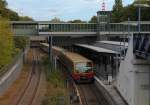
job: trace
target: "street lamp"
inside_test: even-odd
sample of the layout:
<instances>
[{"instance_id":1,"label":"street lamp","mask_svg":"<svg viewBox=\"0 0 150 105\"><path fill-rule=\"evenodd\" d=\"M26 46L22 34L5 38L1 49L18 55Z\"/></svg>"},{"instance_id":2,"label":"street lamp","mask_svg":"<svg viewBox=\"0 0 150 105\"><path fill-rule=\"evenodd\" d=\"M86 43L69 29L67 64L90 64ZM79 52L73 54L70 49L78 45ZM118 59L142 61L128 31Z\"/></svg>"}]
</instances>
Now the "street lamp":
<instances>
[{"instance_id":1,"label":"street lamp","mask_svg":"<svg viewBox=\"0 0 150 105\"><path fill-rule=\"evenodd\" d=\"M133 5L136 7L138 7L138 31L140 34L141 30L141 8L144 7L150 7L148 4L141 4L141 1L143 0L138 0L138 3ZM145 0L145 1L146 1L147 0Z\"/></svg>"}]
</instances>

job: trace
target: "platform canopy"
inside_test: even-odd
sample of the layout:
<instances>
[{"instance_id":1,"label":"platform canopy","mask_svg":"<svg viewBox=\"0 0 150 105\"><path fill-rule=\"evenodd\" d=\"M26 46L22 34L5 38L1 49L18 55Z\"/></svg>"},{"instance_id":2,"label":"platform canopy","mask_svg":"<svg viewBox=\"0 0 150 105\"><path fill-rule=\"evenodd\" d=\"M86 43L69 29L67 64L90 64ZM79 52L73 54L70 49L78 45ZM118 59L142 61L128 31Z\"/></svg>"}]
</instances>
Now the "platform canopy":
<instances>
[{"instance_id":1,"label":"platform canopy","mask_svg":"<svg viewBox=\"0 0 150 105\"><path fill-rule=\"evenodd\" d=\"M111 41L97 41L95 42L99 42L107 44L115 45L128 47L128 43L127 42L123 42Z\"/></svg>"},{"instance_id":2,"label":"platform canopy","mask_svg":"<svg viewBox=\"0 0 150 105\"><path fill-rule=\"evenodd\" d=\"M77 46L89 49L95 51L99 53L104 53L115 54L119 54L115 51L114 51L107 49L103 48L90 45L82 44L74 44Z\"/></svg>"}]
</instances>

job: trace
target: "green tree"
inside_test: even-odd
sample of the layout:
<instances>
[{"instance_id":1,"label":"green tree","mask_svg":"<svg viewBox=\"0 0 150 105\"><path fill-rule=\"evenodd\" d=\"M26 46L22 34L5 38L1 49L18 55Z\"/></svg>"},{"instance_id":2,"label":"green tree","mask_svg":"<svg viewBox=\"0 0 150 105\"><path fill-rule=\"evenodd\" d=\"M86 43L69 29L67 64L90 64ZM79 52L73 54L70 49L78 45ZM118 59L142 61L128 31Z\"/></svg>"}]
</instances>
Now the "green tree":
<instances>
[{"instance_id":1,"label":"green tree","mask_svg":"<svg viewBox=\"0 0 150 105\"><path fill-rule=\"evenodd\" d=\"M7 5L7 2L3 0L0 0L0 14L1 16L4 10Z\"/></svg>"},{"instance_id":2,"label":"green tree","mask_svg":"<svg viewBox=\"0 0 150 105\"><path fill-rule=\"evenodd\" d=\"M115 0L115 4L114 4L112 13L113 21L114 22L121 22L122 21L123 11L123 7L122 0Z\"/></svg>"},{"instance_id":3,"label":"green tree","mask_svg":"<svg viewBox=\"0 0 150 105\"><path fill-rule=\"evenodd\" d=\"M64 22L60 20L60 19L56 17L51 20L50 21L50 22L55 23L60 23Z\"/></svg>"},{"instance_id":4,"label":"green tree","mask_svg":"<svg viewBox=\"0 0 150 105\"><path fill-rule=\"evenodd\" d=\"M115 0L115 3L113 7L113 11L114 11L118 12L122 10L123 8L122 0Z\"/></svg>"},{"instance_id":5,"label":"green tree","mask_svg":"<svg viewBox=\"0 0 150 105\"><path fill-rule=\"evenodd\" d=\"M13 20L19 20L19 17L17 13L7 8L7 4L8 5L6 1L7 0L0 0L0 13L1 17L8 18L6 19Z\"/></svg>"},{"instance_id":6,"label":"green tree","mask_svg":"<svg viewBox=\"0 0 150 105\"><path fill-rule=\"evenodd\" d=\"M97 16L93 16L89 22L90 23L97 23Z\"/></svg>"},{"instance_id":7,"label":"green tree","mask_svg":"<svg viewBox=\"0 0 150 105\"><path fill-rule=\"evenodd\" d=\"M137 14L138 16L137 12L137 8L132 4L133 5L129 5L123 8L123 14L120 20L125 21L129 20L128 19L129 17L131 21L136 21L138 17Z\"/></svg>"},{"instance_id":8,"label":"green tree","mask_svg":"<svg viewBox=\"0 0 150 105\"><path fill-rule=\"evenodd\" d=\"M19 20L19 16L18 13L15 12L11 10L6 8L3 12L2 16L12 21L18 21Z\"/></svg>"},{"instance_id":9,"label":"green tree","mask_svg":"<svg viewBox=\"0 0 150 105\"><path fill-rule=\"evenodd\" d=\"M24 37L26 36L22 37L24 36L15 36L14 39L14 44L15 48L20 49L24 49L27 45L28 43L29 45L29 37Z\"/></svg>"},{"instance_id":10,"label":"green tree","mask_svg":"<svg viewBox=\"0 0 150 105\"><path fill-rule=\"evenodd\" d=\"M0 54L0 68L2 68L2 67L10 62L12 58L13 48L14 47L13 44L13 37L10 27L9 23L6 19L0 18L0 49L1 47Z\"/></svg>"},{"instance_id":11,"label":"green tree","mask_svg":"<svg viewBox=\"0 0 150 105\"><path fill-rule=\"evenodd\" d=\"M74 20L68 21L68 23L86 23L86 21L83 21L79 19Z\"/></svg>"},{"instance_id":12,"label":"green tree","mask_svg":"<svg viewBox=\"0 0 150 105\"><path fill-rule=\"evenodd\" d=\"M27 16L20 16L19 19L21 21L33 21L33 19L31 17Z\"/></svg>"},{"instance_id":13,"label":"green tree","mask_svg":"<svg viewBox=\"0 0 150 105\"><path fill-rule=\"evenodd\" d=\"M4 8L8 5L6 1L7 0L0 0L0 8Z\"/></svg>"},{"instance_id":14,"label":"green tree","mask_svg":"<svg viewBox=\"0 0 150 105\"><path fill-rule=\"evenodd\" d=\"M135 4L140 3L138 2L137 1L132 4L128 5L124 7L122 6L121 2L120 2L117 0L116 1L114 7L113 6L112 17L111 15L112 21L110 22L118 22L127 21L129 17L131 21L137 21L138 19L138 7L135 7ZM145 7L142 7L141 12L141 20L144 21L150 21L150 14L147 13L150 13L150 8L148 7L149 8ZM150 1L141 1L140 4L146 4L150 5Z\"/></svg>"},{"instance_id":15,"label":"green tree","mask_svg":"<svg viewBox=\"0 0 150 105\"><path fill-rule=\"evenodd\" d=\"M24 16L26 17L20 17L17 12L16 12L12 10L7 8L7 4L8 5L6 1L7 0L0 0L0 16L4 18L6 18L12 21L18 21L23 19L24 20L31 19L31 18Z\"/></svg>"}]
</instances>

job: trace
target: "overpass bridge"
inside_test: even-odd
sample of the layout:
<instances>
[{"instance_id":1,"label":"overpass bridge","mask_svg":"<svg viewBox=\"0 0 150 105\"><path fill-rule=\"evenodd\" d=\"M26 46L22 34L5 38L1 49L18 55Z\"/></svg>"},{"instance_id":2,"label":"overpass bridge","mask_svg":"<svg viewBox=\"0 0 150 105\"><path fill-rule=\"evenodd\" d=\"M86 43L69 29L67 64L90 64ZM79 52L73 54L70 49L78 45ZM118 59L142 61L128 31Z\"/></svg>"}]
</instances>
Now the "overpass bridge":
<instances>
[{"instance_id":1,"label":"overpass bridge","mask_svg":"<svg viewBox=\"0 0 150 105\"><path fill-rule=\"evenodd\" d=\"M13 30L15 36L30 36L31 40L45 40L47 37L52 36L54 37L55 44L56 43L60 45L65 43L65 45L70 45L73 43L92 43L96 40L120 40L124 38L126 38L127 39L129 35L135 34L138 33L138 22L134 21L117 23L102 24L94 23L52 23L49 21L11 21L12 30ZM144 21L142 22L141 23L141 33L150 33L150 21Z\"/></svg>"},{"instance_id":2,"label":"overpass bridge","mask_svg":"<svg viewBox=\"0 0 150 105\"><path fill-rule=\"evenodd\" d=\"M111 23L103 25L95 23L52 23L48 21L11 21L12 28L15 35L23 35L40 36L52 36L50 35L57 36L65 36L78 37L89 36L106 35L122 35L127 34L125 35L136 33L138 33L138 22L134 21L117 23ZM141 33L150 33L150 21L144 21L142 22L141 23Z\"/></svg>"},{"instance_id":3,"label":"overpass bridge","mask_svg":"<svg viewBox=\"0 0 150 105\"><path fill-rule=\"evenodd\" d=\"M97 24L93 23L52 23L48 21L12 21L11 23L14 34L18 36L19 35L23 35L40 36L52 36L50 35L57 36L66 36L75 37L92 36L96 36L97 30Z\"/></svg>"}]
</instances>

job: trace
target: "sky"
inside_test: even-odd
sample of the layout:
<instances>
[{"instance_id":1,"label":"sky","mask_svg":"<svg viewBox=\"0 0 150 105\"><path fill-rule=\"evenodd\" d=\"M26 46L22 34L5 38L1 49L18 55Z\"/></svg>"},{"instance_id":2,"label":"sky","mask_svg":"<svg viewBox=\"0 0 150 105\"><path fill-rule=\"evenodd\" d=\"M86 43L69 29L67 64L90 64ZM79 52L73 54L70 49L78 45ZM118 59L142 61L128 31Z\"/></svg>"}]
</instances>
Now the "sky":
<instances>
[{"instance_id":1,"label":"sky","mask_svg":"<svg viewBox=\"0 0 150 105\"><path fill-rule=\"evenodd\" d=\"M19 15L24 16L29 16L38 21L45 21L50 20L56 17L59 18L64 21L72 20L76 19L80 19L85 21L89 21L92 16L96 15L96 12L100 10L101 10L101 5L103 0L7 0L8 4L8 8L9 8L19 13ZM114 0L105 0L106 6L106 10L111 10L113 6L114 2ZM132 0L123 0L123 5L127 5L132 3L134 1Z\"/></svg>"}]
</instances>

